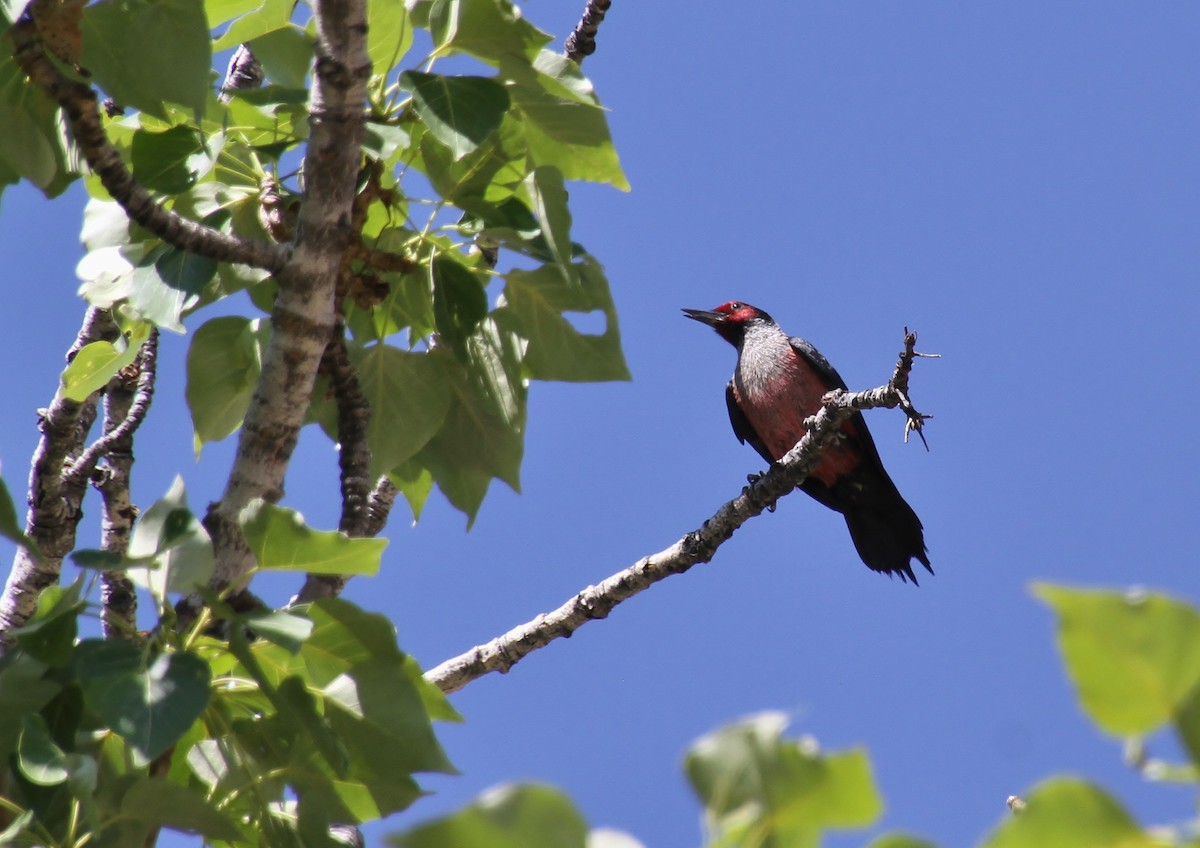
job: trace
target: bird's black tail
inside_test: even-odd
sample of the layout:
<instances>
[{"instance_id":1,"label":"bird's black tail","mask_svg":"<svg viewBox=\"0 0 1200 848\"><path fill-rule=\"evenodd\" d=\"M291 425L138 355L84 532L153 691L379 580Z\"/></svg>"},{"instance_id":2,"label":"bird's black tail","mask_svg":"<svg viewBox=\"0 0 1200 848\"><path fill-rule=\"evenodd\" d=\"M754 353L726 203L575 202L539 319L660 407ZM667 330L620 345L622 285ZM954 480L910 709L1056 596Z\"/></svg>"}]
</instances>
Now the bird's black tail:
<instances>
[{"instance_id":1,"label":"bird's black tail","mask_svg":"<svg viewBox=\"0 0 1200 848\"><path fill-rule=\"evenodd\" d=\"M915 559L933 574L924 541L923 526L917 516L888 478L887 485L876 484L867 488L853 503L842 511L852 540L863 562L872 570L896 575L917 584L910 560Z\"/></svg>"}]
</instances>

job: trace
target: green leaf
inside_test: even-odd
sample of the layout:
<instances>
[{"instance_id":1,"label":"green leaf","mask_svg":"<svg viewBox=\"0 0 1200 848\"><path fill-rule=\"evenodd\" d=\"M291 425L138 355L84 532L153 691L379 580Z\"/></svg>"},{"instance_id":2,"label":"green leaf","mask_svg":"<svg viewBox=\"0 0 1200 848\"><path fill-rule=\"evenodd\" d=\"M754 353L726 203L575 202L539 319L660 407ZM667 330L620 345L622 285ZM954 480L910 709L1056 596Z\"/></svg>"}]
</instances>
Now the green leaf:
<instances>
[{"instance_id":1,"label":"green leaf","mask_svg":"<svg viewBox=\"0 0 1200 848\"><path fill-rule=\"evenodd\" d=\"M298 26L292 24L267 33L249 42L254 55L262 66L267 78L277 85L295 89L305 88L313 62L315 39Z\"/></svg>"},{"instance_id":2,"label":"green leaf","mask_svg":"<svg viewBox=\"0 0 1200 848\"><path fill-rule=\"evenodd\" d=\"M1144 833L1117 801L1095 786L1076 779L1058 778L1041 783L1026 799L1026 807L1005 819L982 844L981 848L1038 848L1042 846L1057 848L1150 848L1157 844Z\"/></svg>"},{"instance_id":3,"label":"green leaf","mask_svg":"<svg viewBox=\"0 0 1200 848\"><path fill-rule=\"evenodd\" d=\"M53 786L65 782L70 775L67 756L54 742L44 719L38 714L22 716L22 728L17 747L17 765L24 776L33 783L42 786Z\"/></svg>"},{"instance_id":4,"label":"green leaf","mask_svg":"<svg viewBox=\"0 0 1200 848\"><path fill-rule=\"evenodd\" d=\"M882 809L865 752L858 750L822 756L812 741L782 739L787 717L779 713L765 713L720 729L698 740L686 755L685 767L689 780L706 809L706 816L717 836L715 845L816 845L821 832L828 827L866 827L875 821Z\"/></svg>"},{"instance_id":5,"label":"green leaf","mask_svg":"<svg viewBox=\"0 0 1200 848\"><path fill-rule=\"evenodd\" d=\"M134 361L142 345L150 335L151 325L138 321L117 345L107 341L91 342L79 350L63 372L61 378L63 396L78 403L82 402L93 393L107 386L109 381Z\"/></svg>"},{"instance_id":6,"label":"green leaf","mask_svg":"<svg viewBox=\"0 0 1200 848\"><path fill-rule=\"evenodd\" d=\"M0 536L28 549L33 553L35 557L39 556L37 546L23 531L16 512L15 505L6 485L0 479Z\"/></svg>"},{"instance_id":7,"label":"green leaf","mask_svg":"<svg viewBox=\"0 0 1200 848\"><path fill-rule=\"evenodd\" d=\"M388 477L404 496L410 507L415 522L419 519L424 506L432 489L434 481L432 473L419 462L414 459L399 465L388 472Z\"/></svg>"},{"instance_id":8,"label":"green leaf","mask_svg":"<svg viewBox=\"0 0 1200 848\"><path fill-rule=\"evenodd\" d=\"M147 763L172 746L191 726L208 704L211 678L209 665L191 652L164 653L149 657L137 646L125 641L88 639L76 645L74 668L87 705L110 728L124 738L140 763Z\"/></svg>"},{"instance_id":9,"label":"green leaf","mask_svg":"<svg viewBox=\"0 0 1200 848\"><path fill-rule=\"evenodd\" d=\"M551 37L523 19L518 9L507 0L435 0L429 10L428 24L434 39L437 54L444 54L454 51L466 52L495 66L505 59L516 58L527 62L535 58L543 46L552 41Z\"/></svg>"},{"instance_id":10,"label":"green leaf","mask_svg":"<svg viewBox=\"0 0 1200 848\"><path fill-rule=\"evenodd\" d=\"M376 574L379 568L382 553L388 543L387 539L350 538L342 532L313 530L306 525L301 515L294 510L271 504L256 498L239 514L239 524L261 569L301 571L311 573L355 576Z\"/></svg>"},{"instance_id":11,"label":"green leaf","mask_svg":"<svg viewBox=\"0 0 1200 848\"><path fill-rule=\"evenodd\" d=\"M427 353L410 353L385 345L374 345L363 350L355 359L363 392L370 402L372 413L368 426L368 440L372 454L370 471L372 478L391 471L414 456L434 435L442 425L451 401L451 394L441 358Z\"/></svg>"},{"instance_id":12,"label":"green leaf","mask_svg":"<svg viewBox=\"0 0 1200 848\"><path fill-rule=\"evenodd\" d=\"M496 320L503 327L529 340L524 365L530 377L543 380L597 381L610 380L628 380L630 376L622 353L616 313L602 269L590 256L585 263L575 266L583 282L582 286L569 286L553 266L544 266L534 271L513 270L507 275L503 306L496 314ZM602 310L606 323L605 333L589 334L578 331L563 315L567 312L589 313Z\"/></svg>"},{"instance_id":13,"label":"green leaf","mask_svg":"<svg viewBox=\"0 0 1200 848\"><path fill-rule=\"evenodd\" d=\"M406 655L403 660L403 666L405 674L417 689L426 713L433 720L461 723L466 719L453 707L445 693L437 686L425 678L424 673L419 664L413 657Z\"/></svg>"},{"instance_id":14,"label":"green leaf","mask_svg":"<svg viewBox=\"0 0 1200 848\"><path fill-rule=\"evenodd\" d=\"M418 826L388 838L388 843L399 848L439 848L452 845L456 848L586 848L588 832L585 821L566 796L551 787L534 784L508 784L488 790L475 801L453 814Z\"/></svg>"},{"instance_id":15,"label":"green leaf","mask_svg":"<svg viewBox=\"0 0 1200 848\"><path fill-rule=\"evenodd\" d=\"M218 263L213 259L172 247L160 246L146 255L132 272L128 302L144 318L160 327L181 333L185 331L181 323L181 316L199 303L205 287L216 274Z\"/></svg>"},{"instance_id":16,"label":"green leaf","mask_svg":"<svg viewBox=\"0 0 1200 848\"><path fill-rule=\"evenodd\" d=\"M354 769L368 779L371 773L382 775L397 770L405 774L416 772L456 773L435 737L421 693L407 674L402 661L391 658L377 658L356 663L347 673L336 678L324 688L328 719L338 736L352 753Z\"/></svg>"},{"instance_id":17,"label":"green leaf","mask_svg":"<svg viewBox=\"0 0 1200 848\"><path fill-rule=\"evenodd\" d=\"M86 609L86 605L81 599L83 591L83 575L69 586L58 585L47 587L38 597L36 613L28 623L12 632L20 646L31 656L53 667L65 666L70 660L78 628L78 617Z\"/></svg>"},{"instance_id":18,"label":"green leaf","mask_svg":"<svg viewBox=\"0 0 1200 848\"><path fill-rule=\"evenodd\" d=\"M243 43L252 41L268 33L288 26L293 4L292 0L265 0L260 3L249 3L253 10L237 18L221 36L213 42L213 50L221 51ZM221 15L229 14L226 10Z\"/></svg>"},{"instance_id":19,"label":"green leaf","mask_svg":"<svg viewBox=\"0 0 1200 848\"><path fill-rule=\"evenodd\" d=\"M84 42L82 63L91 73L96 83L122 105L139 109L163 119L167 118L165 103L179 104L197 115L202 115L208 98L211 55L209 28L203 6L194 0L102 0L85 8L82 23Z\"/></svg>"},{"instance_id":20,"label":"green leaf","mask_svg":"<svg viewBox=\"0 0 1200 848\"><path fill-rule=\"evenodd\" d=\"M413 36L413 26L404 0L368 0L367 11L368 34L367 51L373 66L373 74L386 77L411 47Z\"/></svg>"},{"instance_id":21,"label":"green leaf","mask_svg":"<svg viewBox=\"0 0 1200 848\"><path fill-rule=\"evenodd\" d=\"M509 97L503 86L493 79L468 76L447 76L407 71L400 75L400 85L412 91L415 111L435 137L450 149L453 161L457 161L476 149L490 135L498 129L510 105Z\"/></svg>"},{"instance_id":22,"label":"green leaf","mask_svg":"<svg viewBox=\"0 0 1200 848\"><path fill-rule=\"evenodd\" d=\"M282 647L290 653L296 654L312 633L313 625L311 619L287 610L274 610L258 609L242 614L239 619L258 636Z\"/></svg>"},{"instance_id":23,"label":"green leaf","mask_svg":"<svg viewBox=\"0 0 1200 848\"><path fill-rule=\"evenodd\" d=\"M1053 608L1058 618L1058 641L1069 675L1078 690L1081 704L1090 717L1105 731L1120 736L1149 733L1171 719L1184 704L1200 679L1200 615L1192 606L1157 593L1125 593L1073 589L1041 583L1033 587L1034 593Z\"/></svg>"},{"instance_id":24,"label":"green leaf","mask_svg":"<svg viewBox=\"0 0 1200 848\"><path fill-rule=\"evenodd\" d=\"M257 384L261 369L261 358L270 337L270 322L264 319L251 320L238 316L226 316L209 320L195 332L188 351L186 396L198 446L225 438L240 428Z\"/></svg>"},{"instance_id":25,"label":"green leaf","mask_svg":"<svg viewBox=\"0 0 1200 848\"><path fill-rule=\"evenodd\" d=\"M196 181L198 172L188 164L191 156L201 149L200 141L195 130L185 126L176 126L163 132L154 132L139 130L134 134L131 152L133 177L147 189L173 195L188 190Z\"/></svg>"},{"instance_id":26,"label":"green leaf","mask_svg":"<svg viewBox=\"0 0 1200 848\"><path fill-rule=\"evenodd\" d=\"M318 687L324 687L357 664L381 658L401 662L405 656L397 644L395 626L385 616L365 611L351 602L338 598L330 598L317 601L308 607L308 614L315 627L302 650L312 683Z\"/></svg>"},{"instance_id":27,"label":"green leaf","mask_svg":"<svg viewBox=\"0 0 1200 848\"><path fill-rule=\"evenodd\" d=\"M433 298L434 314L438 332L462 360L466 355L464 343L488 313L488 305L484 279L450 257L438 254L429 265Z\"/></svg>"},{"instance_id":28,"label":"green leaf","mask_svg":"<svg viewBox=\"0 0 1200 848\"><path fill-rule=\"evenodd\" d=\"M512 62L503 64L502 71L510 80L509 92L514 106L524 118L526 140L530 156L536 164L556 166L567 180L583 180L610 184L619 189L628 190L630 186L621 168L610 134L604 110L597 105L582 101L575 95L562 93L562 83L535 71L522 63Z\"/></svg>"},{"instance_id":29,"label":"green leaf","mask_svg":"<svg viewBox=\"0 0 1200 848\"><path fill-rule=\"evenodd\" d=\"M261 4L261 0L205 0L204 6L206 15L208 21L209 29L215 29L221 24L234 18L248 13L256 8Z\"/></svg>"},{"instance_id":30,"label":"green leaf","mask_svg":"<svg viewBox=\"0 0 1200 848\"><path fill-rule=\"evenodd\" d=\"M452 401L442 428L418 456L418 461L430 471L443 493L473 521L491 478L500 478L518 492L526 414L527 386L521 374L522 341L489 319L484 321L477 332L466 341L467 361L464 367L449 369Z\"/></svg>"},{"instance_id":31,"label":"green leaf","mask_svg":"<svg viewBox=\"0 0 1200 848\"><path fill-rule=\"evenodd\" d=\"M127 552L128 560L147 560L152 567L136 566L126 568L131 579L161 600L168 593L189 593L205 585L214 571L214 555L211 541L202 524L188 509L184 485L181 477L177 476L165 496L150 507L139 519L132 532Z\"/></svg>"},{"instance_id":32,"label":"green leaf","mask_svg":"<svg viewBox=\"0 0 1200 848\"><path fill-rule=\"evenodd\" d=\"M243 837L240 829L206 800L200 793L163 779L139 778L127 790L121 800L120 815L134 820L201 835L210 840L238 841Z\"/></svg>"},{"instance_id":33,"label":"green leaf","mask_svg":"<svg viewBox=\"0 0 1200 848\"><path fill-rule=\"evenodd\" d=\"M572 263L573 250L570 238L571 218L568 206L568 194L564 186L562 174L557 168L550 166L541 166L532 171L523 183L530 198L532 211L558 270L568 284L578 283L577 273Z\"/></svg>"},{"instance_id":34,"label":"green leaf","mask_svg":"<svg viewBox=\"0 0 1200 848\"><path fill-rule=\"evenodd\" d=\"M9 755L15 751L23 725L23 717L40 711L62 690L62 683L57 681L56 672L50 672L47 665L22 651L10 651L0 662L0 757L7 763Z\"/></svg>"},{"instance_id":35,"label":"green leaf","mask_svg":"<svg viewBox=\"0 0 1200 848\"><path fill-rule=\"evenodd\" d=\"M937 848L935 843L904 833L889 833L872 840L866 848Z\"/></svg>"},{"instance_id":36,"label":"green leaf","mask_svg":"<svg viewBox=\"0 0 1200 848\"><path fill-rule=\"evenodd\" d=\"M10 49L0 50L0 127L0 162L8 166L15 174L27 179L51 196L62 190L58 184L69 176L65 153L65 145L57 117L57 105L29 80L14 59Z\"/></svg>"},{"instance_id":37,"label":"green leaf","mask_svg":"<svg viewBox=\"0 0 1200 848\"><path fill-rule=\"evenodd\" d=\"M458 161L454 160L449 148L426 134L420 138L420 166L428 176L436 191L446 200L468 211L479 211L480 200L493 204L502 202L517 190L526 174L526 145L522 123L509 115L501 124L500 128L475 150Z\"/></svg>"}]
</instances>

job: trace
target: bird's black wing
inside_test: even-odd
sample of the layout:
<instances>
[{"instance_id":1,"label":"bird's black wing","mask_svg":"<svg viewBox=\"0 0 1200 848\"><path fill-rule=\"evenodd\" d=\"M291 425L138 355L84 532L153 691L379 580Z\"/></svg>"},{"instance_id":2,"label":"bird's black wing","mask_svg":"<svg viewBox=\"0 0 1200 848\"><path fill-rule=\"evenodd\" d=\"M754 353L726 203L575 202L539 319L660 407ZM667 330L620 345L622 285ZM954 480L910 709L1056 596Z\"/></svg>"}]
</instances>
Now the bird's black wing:
<instances>
[{"instance_id":1,"label":"bird's black wing","mask_svg":"<svg viewBox=\"0 0 1200 848\"><path fill-rule=\"evenodd\" d=\"M727 385L726 398L729 417L733 430L739 441L744 444L748 442L768 463L773 463L774 461L763 442L754 430L738 403L734 382L732 379Z\"/></svg>"},{"instance_id":2,"label":"bird's black wing","mask_svg":"<svg viewBox=\"0 0 1200 848\"><path fill-rule=\"evenodd\" d=\"M789 341L792 347L821 377L828 386L848 391L848 386L842 377L823 355L808 341L799 337L790 337ZM849 419L860 437L859 442L866 462L894 487L884 467L875 444L861 412L857 412ZM838 498L816 479L810 478L801 486L806 492L823 504L840 512L844 505L840 504Z\"/></svg>"}]
</instances>

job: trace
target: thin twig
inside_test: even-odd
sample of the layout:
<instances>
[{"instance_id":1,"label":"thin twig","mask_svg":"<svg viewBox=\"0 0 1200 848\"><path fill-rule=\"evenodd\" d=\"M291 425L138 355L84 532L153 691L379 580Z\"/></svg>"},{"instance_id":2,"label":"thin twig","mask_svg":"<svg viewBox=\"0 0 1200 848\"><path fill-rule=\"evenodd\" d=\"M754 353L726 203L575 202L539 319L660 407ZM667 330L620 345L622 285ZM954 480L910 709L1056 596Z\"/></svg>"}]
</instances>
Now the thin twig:
<instances>
[{"instance_id":1,"label":"thin twig","mask_svg":"<svg viewBox=\"0 0 1200 848\"><path fill-rule=\"evenodd\" d=\"M588 621L605 618L617 605L667 577L685 572L697 563L710 561L722 543L748 520L766 510L801 483L817 466L824 446L837 438L840 423L861 409L902 407L907 401L907 383L914 356L907 332L905 350L890 383L865 392L831 392L823 398L821 410L804 422L808 432L787 455L699 527L659 553L651 554L595 586L588 586L557 609L541 615L426 672L425 678L449 694L477 678L494 671L503 673L533 651L559 638L567 637Z\"/></svg>"},{"instance_id":2,"label":"thin twig","mask_svg":"<svg viewBox=\"0 0 1200 848\"><path fill-rule=\"evenodd\" d=\"M143 344L137 359L140 370L136 390L127 415L116 426L94 442L64 470L64 481L68 484L80 485L92 475L98 461L112 451L114 447L130 441L147 414L153 397L156 375L158 331L155 327Z\"/></svg>"},{"instance_id":3,"label":"thin twig","mask_svg":"<svg viewBox=\"0 0 1200 848\"><path fill-rule=\"evenodd\" d=\"M580 21L568 36L565 42L565 52L567 57L580 65L584 58L594 53L596 46L595 40L598 29L611 5L611 0L588 0L583 14Z\"/></svg>"},{"instance_id":4,"label":"thin twig","mask_svg":"<svg viewBox=\"0 0 1200 848\"><path fill-rule=\"evenodd\" d=\"M159 206L148 192L136 181L105 134L96 95L92 88L67 77L47 54L33 20L26 15L8 30L17 63L35 84L61 107L68 120L71 135L90 166L111 196L123 207L129 218L178 249L221 261L240 263L272 271L279 271L289 259L290 247L228 234L194 222Z\"/></svg>"},{"instance_id":5,"label":"thin twig","mask_svg":"<svg viewBox=\"0 0 1200 848\"><path fill-rule=\"evenodd\" d=\"M383 475L378 480L370 495L368 502L368 518L365 530L365 536L372 537L378 535L385 527L399 490L389 477Z\"/></svg>"},{"instance_id":6,"label":"thin twig","mask_svg":"<svg viewBox=\"0 0 1200 848\"><path fill-rule=\"evenodd\" d=\"M264 70L248 45L242 43L234 53L228 64L219 99L224 103L230 102L234 92L257 89L261 87L265 78Z\"/></svg>"},{"instance_id":7,"label":"thin twig","mask_svg":"<svg viewBox=\"0 0 1200 848\"><path fill-rule=\"evenodd\" d=\"M351 537L364 537L370 518L369 507L371 481L369 476L370 450L367 441L367 432L371 411L369 402L362 391L357 372L349 357L345 342L343 326L339 324L323 355L319 372L328 376L338 411L338 438L342 509L339 530ZM345 587L348 577L343 575L309 574L294 603L304 603L321 598L338 596Z\"/></svg>"},{"instance_id":8,"label":"thin twig","mask_svg":"<svg viewBox=\"0 0 1200 848\"><path fill-rule=\"evenodd\" d=\"M126 553L137 510L131 502L130 481L133 462L133 437L149 407L155 385L158 331L154 330L142 347L134 364L110 380L105 395L105 435L90 448L96 458L103 456L102 464L89 474L102 499L101 546L103 550L118 554ZM101 576L101 619L105 638L131 638L136 632L137 598L134 584L123 571L104 571ZM82 464L77 460L70 473L75 474ZM105 443L102 450L95 450L100 443Z\"/></svg>"}]
</instances>

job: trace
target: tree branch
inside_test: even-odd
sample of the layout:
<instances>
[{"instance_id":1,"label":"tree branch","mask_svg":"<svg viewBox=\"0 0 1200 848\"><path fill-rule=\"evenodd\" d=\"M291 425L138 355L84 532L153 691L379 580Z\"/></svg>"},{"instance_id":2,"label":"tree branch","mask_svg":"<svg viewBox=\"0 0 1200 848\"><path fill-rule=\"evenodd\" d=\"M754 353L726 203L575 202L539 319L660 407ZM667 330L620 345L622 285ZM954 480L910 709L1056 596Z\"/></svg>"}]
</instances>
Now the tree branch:
<instances>
[{"instance_id":1,"label":"tree branch","mask_svg":"<svg viewBox=\"0 0 1200 848\"><path fill-rule=\"evenodd\" d=\"M565 50L567 57L580 65L584 58L594 53L596 46L595 38L599 27L611 5L611 0L588 0L583 14L580 21L566 39Z\"/></svg>"},{"instance_id":2,"label":"tree branch","mask_svg":"<svg viewBox=\"0 0 1200 848\"><path fill-rule=\"evenodd\" d=\"M86 480L69 481L62 472L70 457L80 451L96 416L98 392L81 403L66 398L60 389L48 409L39 411L39 428L42 434L32 460L27 500L29 505L25 531L37 545L41 556L39 561L27 548L18 548L0 603L0 649L11 644L10 631L25 624L35 610L41 591L58 582L63 558L75 546L75 531L81 515L80 504L86 491ZM86 344L101 340L115 341L120 332L108 311L93 307L88 310L80 330L67 355L68 363Z\"/></svg>"},{"instance_id":3,"label":"tree branch","mask_svg":"<svg viewBox=\"0 0 1200 848\"><path fill-rule=\"evenodd\" d=\"M132 443L132 437L146 416L153 397L156 374L158 331L156 327L144 343L138 355L138 375L136 391L131 400L127 415L115 421L110 430L106 415L106 432L68 465L63 474L65 484L82 486L92 474L98 461L118 449L128 450Z\"/></svg>"},{"instance_id":4,"label":"tree branch","mask_svg":"<svg viewBox=\"0 0 1200 848\"><path fill-rule=\"evenodd\" d=\"M905 347L891 380L885 386L862 392L833 391L823 398L821 410L805 421L807 432L792 450L734 499L726 503L697 529L687 534L666 549L647 556L597 585L587 587L554 611L539 616L490 641L445 662L426 673L425 678L447 693L457 691L473 680L493 671L504 673L530 653L558 638L567 637L588 621L605 618L619 604L671 575L684 573L697 563L710 561L722 543L751 518L772 506L779 498L794 490L817 466L824 446L835 439L841 422L861 409L903 407L910 419L924 420L908 399L908 379L914 356L915 335L905 330Z\"/></svg>"},{"instance_id":5,"label":"tree branch","mask_svg":"<svg viewBox=\"0 0 1200 848\"><path fill-rule=\"evenodd\" d=\"M68 474L73 477L87 472L102 497L101 546L103 550L123 555L127 550L130 536L137 512L130 499L130 480L133 461L133 436L148 410L154 392L158 334L156 329L143 345L134 366L124 370L111 380L106 390L104 404L104 436L92 445L72 466ZM130 638L136 631L137 598L134 584L123 571L104 571L101 576L102 627L105 638ZM104 465L93 470L93 466L102 455ZM94 458L84 461L90 453Z\"/></svg>"},{"instance_id":6,"label":"tree branch","mask_svg":"<svg viewBox=\"0 0 1200 848\"><path fill-rule=\"evenodd\" d=\"M369 505L371 482L369 476L370 452L367 442L367 429L371 412L370 405L360 386L356 369L349 359L342 326L338 325L322 359L320 372L328 376L336 401L338 412L338 438L342 509L339 530L352 537L365 537L370 518ZM309 574L294 603L304 603L341 594L349 578L344 575Z\"/></svg>"},{"instance_id":7,"label":"tree branch","mask_svg":"<svg viewBox=\"0 0 1200 848\"><path fill-rule=\"evenodd\" d=\"M265 76L263 68L247 44L241 44L234 53L228 64L219 99L224 103L229 102L233 93L238 91L258 89L262 86Z\"/></svg>"},{"instance_id":8,"label":"tree branch","mask_svg":"<svg viewBox=\"0 0 1200 848\"><path fill-rule=\"evenodd\" d=\"M9 30L16 62L32 81L62 108L68 120L72 137L108 192L124 209L129 218L180 250L222 261L239 263L278 272L288 260L289 246L259 241L221 232L189 220L159 206L147 191L138 184L105 134L95 93L91 88L64 75L46 53L41 39L31 18L27 14Z\"/></svg>"},{"instance_id":9,"label":"tree branch","mask_svg":"<svg viewBox=\"0 0 1200 848\"><path fill-rule=\"evenodd\" d=\"M298 216L295 246L287 264L276 275L280 288L272 315L273 334L264 355L260 379L240 431L236 456L223 496L204 519L217 555L214 583L220 588L242 580L254 563L236 521L240 512L254 497L274 502L282 496L284 476L308 407L318 365L332 332L335 318L334 297L342 259L354 234L350 221L360 163L366 86L371 66L366 50L365 0L317 0L314 10L317 27L317 58L309 107L310 135L303 168L304 194Z\"/></svg>"}]
</instances>

